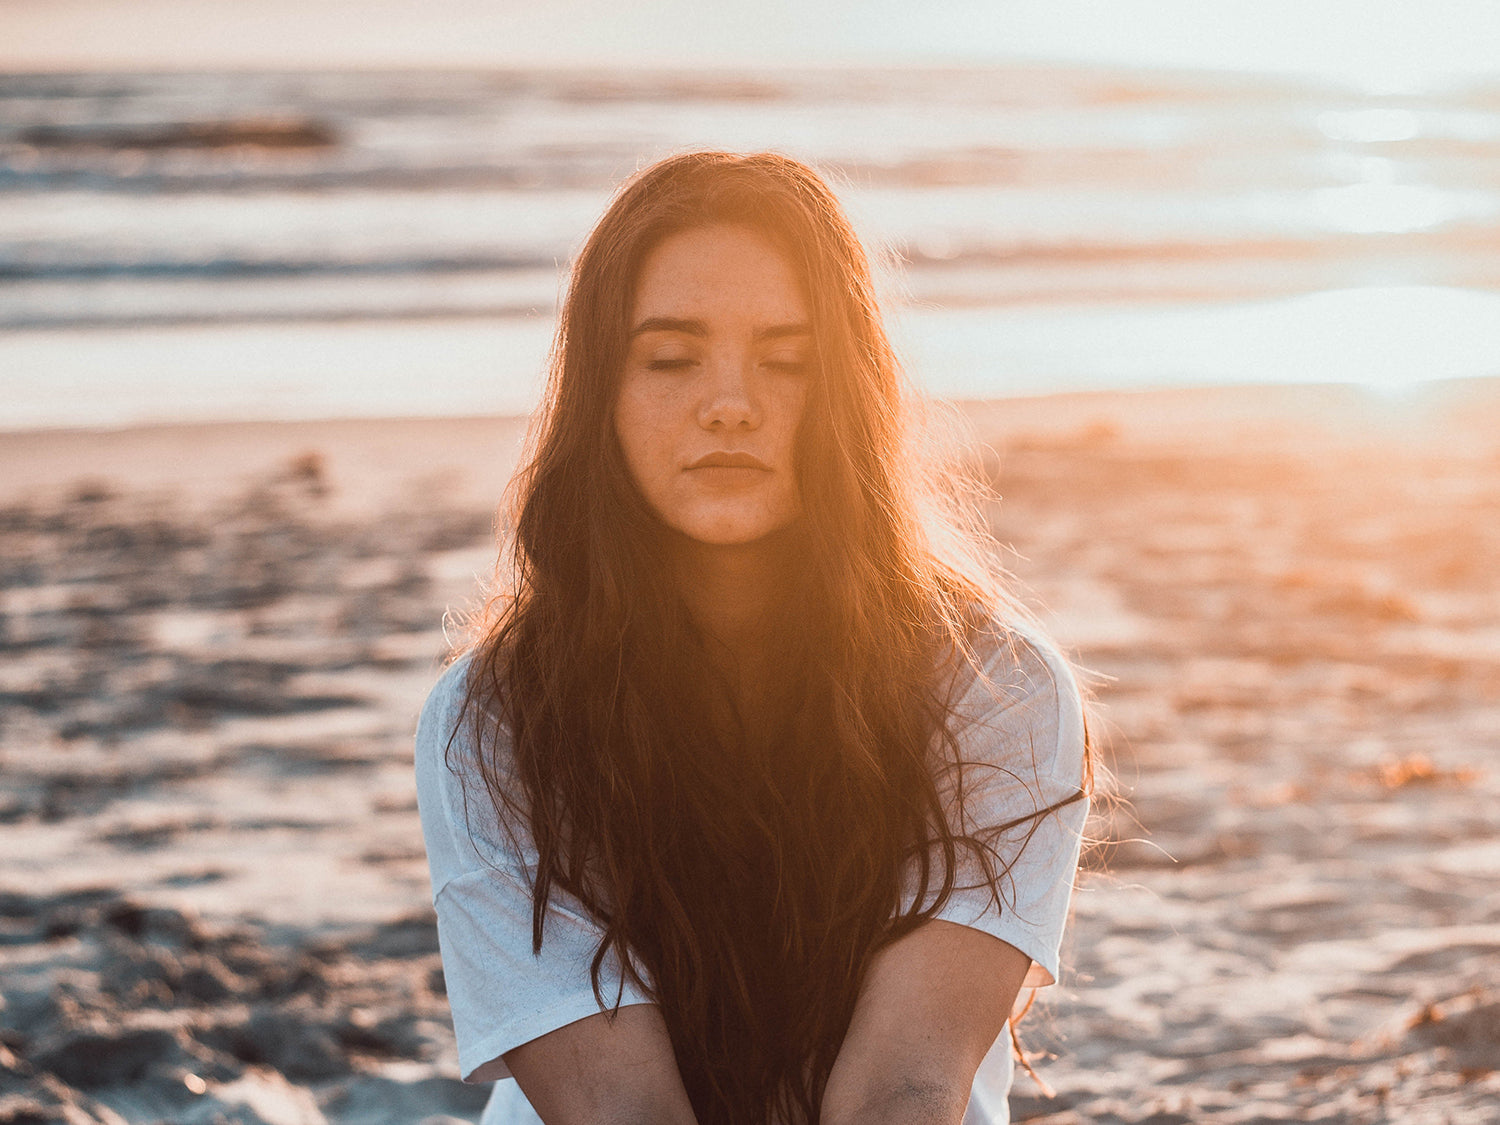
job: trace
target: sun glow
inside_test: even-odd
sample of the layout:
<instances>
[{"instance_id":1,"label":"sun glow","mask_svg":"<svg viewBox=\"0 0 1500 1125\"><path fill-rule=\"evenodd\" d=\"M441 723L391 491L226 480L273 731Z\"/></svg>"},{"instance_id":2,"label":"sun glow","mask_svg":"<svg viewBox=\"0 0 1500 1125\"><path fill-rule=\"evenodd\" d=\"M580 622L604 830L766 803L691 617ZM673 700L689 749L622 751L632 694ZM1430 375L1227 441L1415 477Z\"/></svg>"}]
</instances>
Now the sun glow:
<instances>
[{"instance_id":1,"label":"sun glow","mask_svg":"<svg viewBox=\"0 0 1500 1125\"><path fill-rule=\"evenodd\" d=\"M1344 109L1323 111L1316 116L1317 128L1327 137L1333 140L1361 143L1393 142L1414 138L1420 133L1420 119L1417 113L1409 109L1370 108L1350 110Z\"/></svg>"},{"instance_id":2,"label":"sun glow","mask_svg":"<svg viewBox=\"0 0 1500 1125\"><path fill-rule=\"evenodd\" d=\"M1030 395L1079 389L1078 371L1088 370L1088 389L1127 389L1208 384L1303 383L1349 383L1396 395L1425 383L1463 377L1500 375L1500 293L1435 286L1371 286L1324 291L1268 301L1171 305L1070 306L1041 309L975 309L917 312L898 318L898 340L916 369L928 374L931 393L950 398L988 397L995 392L996 372L1004 372L1004 393Z\"/></svg>"},{"instance_id":3,"label":"sun glow","mask_svg":"<svg viewBox=\"0 0 1500 1125\"><path fill-rule=\"evenodd\" d=\"M1493 201L1485 194L1453 192L1423 184L1401 184L1376 182L1317 189L1308 196L1309 211L1325 229L1355 233L1401 233L1431 229L1469 216L1476 211L1493 210Z\"/></svg>"}]
</instances>

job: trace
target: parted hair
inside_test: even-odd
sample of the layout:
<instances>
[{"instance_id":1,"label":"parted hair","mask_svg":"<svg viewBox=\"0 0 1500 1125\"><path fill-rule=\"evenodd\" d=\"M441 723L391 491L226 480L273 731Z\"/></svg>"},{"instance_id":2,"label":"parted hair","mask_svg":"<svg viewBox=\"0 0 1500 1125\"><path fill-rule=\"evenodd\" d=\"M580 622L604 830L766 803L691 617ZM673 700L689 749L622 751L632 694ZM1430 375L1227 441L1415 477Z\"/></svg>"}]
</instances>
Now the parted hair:
<instances>
[{"instance_id":1,"label":"parted hair","mask_svg":"<svg viewBox=\"0 0 1500 1125\"><path fill-rule=\"evenodd\" d=\"M979 630L1018 609L1000 584L972 520L964 519L943 476L921 468L908 435L901 373L884 329L866 254L831 190L810 167L782 155L699 152L666 158L621 187L575 260L557 328L545 399L507 503L498 583L473 624L465 721L472 724L485 791L505 829L534 843L533 944L543 946L549 903L568 895L601 926L592 979L602 1007L618 1003L601 984L608 958L659 1004L688 1094L702 1124L813 1123L872 954L941 910L971 855L996 894L1004 870L997 853L950 818L935 777L937 758L957 756L949 692ZM738 724L708 722L730 699L666 561L664 527L634 485L615 434L614 415L637 281L647 255L671 234L721 223L753 229L785 255L802 284L813 330L808 393L795 451L802 515L786 537L791 566L776 628L798 688L768 747L751 747Z\"/></svg>"}]
</instances>

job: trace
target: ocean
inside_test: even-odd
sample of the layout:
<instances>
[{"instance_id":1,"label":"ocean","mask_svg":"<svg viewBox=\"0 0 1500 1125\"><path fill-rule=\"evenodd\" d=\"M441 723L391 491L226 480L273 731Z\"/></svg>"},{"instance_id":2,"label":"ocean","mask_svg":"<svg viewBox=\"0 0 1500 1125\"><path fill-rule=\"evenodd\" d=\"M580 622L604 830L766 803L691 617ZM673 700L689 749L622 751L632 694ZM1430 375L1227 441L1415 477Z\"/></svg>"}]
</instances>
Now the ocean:
<instances>
[{"instance_id":1,"label":"ocean","mask_svg":"<svg viewBox=\"0 0 1500 1125\"><path fill-rule=\"evenodd\" d=\"M621 178L662 155L690 148L776 149L810 161L829 175L878 260L893 332L913 383L935 396L962 399L1206 383L1356 382L1393 394L1434 379L1500 374L1500 87L1471 87L1377 97L1304 80L1010 64L980 69L829 69L776 72L460 71L0 75L0 430L195 420L524 413L536 402L564 267Z\"/></svg>"}]
</instances>

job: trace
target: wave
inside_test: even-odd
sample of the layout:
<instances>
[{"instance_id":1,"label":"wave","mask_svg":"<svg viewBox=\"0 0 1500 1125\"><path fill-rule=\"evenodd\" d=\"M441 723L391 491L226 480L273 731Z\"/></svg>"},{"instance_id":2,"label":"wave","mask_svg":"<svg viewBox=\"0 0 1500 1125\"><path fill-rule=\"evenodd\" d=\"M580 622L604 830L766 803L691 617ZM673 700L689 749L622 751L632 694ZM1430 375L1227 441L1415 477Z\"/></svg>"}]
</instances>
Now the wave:
<instances>
[{"instance_id":1,"label":"wave","mask_svg":"<svg viewBox=\"0 0 1500 1125\"><path fill-rule=\"evenodd\" d=\"M233 149L324 149L339 144L339 132L327 122L315 119L281 116L215 120L168 121L137 124L70 123L33 125L19 130L19 144L42 150L156 151Z\"/></svg>"},{"instance_id":2,"label":"wave","mask_svg":"<svg viewBox=\"0 0 1500 1125\"><path fill-rule=\"evenodd\" d=\"M105 258L71 261L0 261L0 281L24 281L175 278L220 279L325 277L471 273L555 268L556 258L539 256L477 254L465 256L421 256L355 260L328 258L286 259L260 259L233 257L185 260L171 259L122 260Z\"/></svg>"},{"instance_id":3,"label":"wave","mask_svg":"<svg viewBox=\"0 0 1500 1125\"><path fill-rule=\"evenodd\" d=\"M195 328L228 328L251 325L302 325L375 323L393 325L426 321L460 322L467 321L487 322L534 319L545 311L534 305L439 303L422 306L383 306L354 303L344 306L283 308L263 310L230 308L201 312L170 310L143 312L133 311L126 315L70 311L44 315L0 315L0 331L36 331L110 329L127 328L133 330Z\"/></svg>"},{"instance_id":4,"label":"wave","mask_svg":"<svg viewBox=\"0 0 1500 1125\"><path fill-rule=\"evenodd\" d=\"M981 69L788 71L765 75L646 72L434 72L0 75L0 328L496 316L551 306L565 263L621 178L654 157L697 145L790 151L830 173L862 234L906 273L914 300L960 307L1042 301L1242 297L1357 284L1394 273L1434 284L1494 286L1500 233L1500 99L1475 89L1372 107L1344 92L1261 78L1131 74L1088 68L1006 66Z\"/></svg>"}]
</instances>

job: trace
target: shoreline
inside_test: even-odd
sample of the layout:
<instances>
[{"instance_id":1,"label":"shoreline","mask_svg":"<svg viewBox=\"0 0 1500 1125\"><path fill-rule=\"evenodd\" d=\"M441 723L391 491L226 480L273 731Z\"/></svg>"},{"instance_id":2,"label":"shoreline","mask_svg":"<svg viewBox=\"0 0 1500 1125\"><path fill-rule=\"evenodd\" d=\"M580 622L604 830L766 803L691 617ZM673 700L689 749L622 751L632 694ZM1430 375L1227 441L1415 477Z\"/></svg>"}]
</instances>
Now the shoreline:
<instances>
[{"instance_id":1,"label":"shoreline","mask_svg":"<svg viewBox=\"0 0 1500 1125\"><path fill-rule=\"evenodd\" d=\"M332 501L361 510L394 498L416 478L447 489L452 502L497 501L521 452L529 420L524 414L173 422L0 430L0 504L40 498L57 488L94 479L108 480L125 489L221 497L298 457L316 454L339 485ZM1207 385L1139 390L1095 390L974 400L934 400L938 432L949 430L945 417L957 418L958 442L988 445L1105 437L1212 452L1223 443L1254 438L1273 445L1362 442L1374 436L1408 447L1480 442L1500 428L1499 376L1432 381L1391 394L1370 386L1343 383Z\"/></svg>"}]
</instances>

